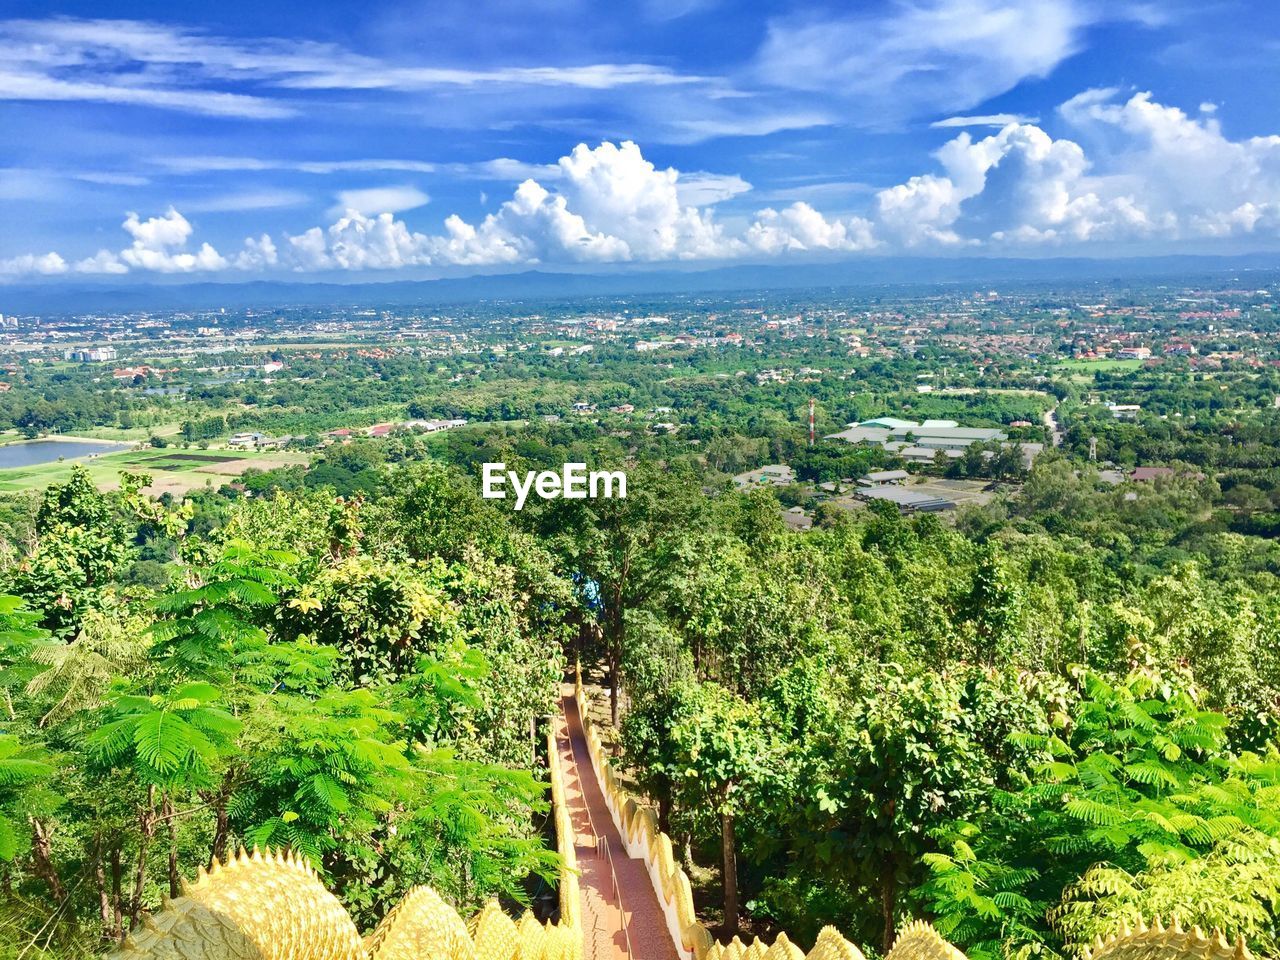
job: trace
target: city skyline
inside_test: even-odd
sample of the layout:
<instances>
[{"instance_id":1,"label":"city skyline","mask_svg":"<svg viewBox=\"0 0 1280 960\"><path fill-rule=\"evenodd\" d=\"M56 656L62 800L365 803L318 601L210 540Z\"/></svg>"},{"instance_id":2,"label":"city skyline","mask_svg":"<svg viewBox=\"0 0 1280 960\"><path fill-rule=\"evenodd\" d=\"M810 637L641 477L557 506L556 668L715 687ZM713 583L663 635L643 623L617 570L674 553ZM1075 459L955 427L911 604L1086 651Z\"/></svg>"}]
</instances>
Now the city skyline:
<instances>
[{"instance_id":1,"label":"city skyline","mask_svg":"<svg viewBox=\"0 0 1280 960\"><path fill-rule=\"evenodd\" d=\"M1275 250L1280 236L1280 84L1273 83L1277 13L1263 4L1104 4L1072 0L921 0L915 3L732 5L711 0L651 0L607 13L584 3L322 4L306 15L234 2L194 17L149 3L10 4L0 24L0 119L6 131L0 163L0 281L143 280L175 274L208 279L430 277L548 267L612 271L629 264L802 263L888 255L1111 256Z\"/></svg>"}]
</instances>

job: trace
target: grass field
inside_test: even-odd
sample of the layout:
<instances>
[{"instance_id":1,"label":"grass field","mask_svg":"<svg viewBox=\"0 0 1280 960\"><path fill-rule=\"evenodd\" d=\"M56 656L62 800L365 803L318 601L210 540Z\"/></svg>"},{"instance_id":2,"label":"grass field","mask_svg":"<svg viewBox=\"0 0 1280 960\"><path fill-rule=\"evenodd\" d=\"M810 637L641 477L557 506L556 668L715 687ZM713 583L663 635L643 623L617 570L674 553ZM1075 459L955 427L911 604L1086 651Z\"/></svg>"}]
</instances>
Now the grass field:
<instances>
[{"instance_id":1,"label":"grass field","mask_svg":"<svg viewBox=\"0 0 1280 960\"><path fill-rule=\"evenodd\" d=\"M1056 365L1058 369L1083 373L1104 372L1131 372L1141 368L1144 361L1136 359L1119 360L1115 359L1073 359L1062 361Z\"/></svg>"},{"instance_id":2,"label":"grass field","mask_svg":"<svg viewBox=\"0 0 1280 960\"><path fill-rule=\"evenodd\" d=\"M42 489L52 483L66 481L74 465L83 465L100 488L118 487L120 471L149 473L153 480L147 491L157 495L164 492L179 494L208 485L216 487L251 468L264 469L309 462L309 457L303 453L274 451L262 452L236 452L148 448L67 461L59 461L27 467L0 470L0 493L18 493Z\"/></svg>"}]
</instances>

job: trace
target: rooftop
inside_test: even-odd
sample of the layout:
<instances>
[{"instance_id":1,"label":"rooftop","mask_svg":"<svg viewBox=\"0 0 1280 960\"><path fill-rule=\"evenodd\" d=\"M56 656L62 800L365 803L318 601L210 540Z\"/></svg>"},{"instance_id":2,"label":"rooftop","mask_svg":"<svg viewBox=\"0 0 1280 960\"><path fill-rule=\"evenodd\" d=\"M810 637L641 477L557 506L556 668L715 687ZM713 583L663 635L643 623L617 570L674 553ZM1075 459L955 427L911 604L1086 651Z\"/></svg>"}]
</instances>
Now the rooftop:
<instances>
[{"instance_id":1,"label":"rooftop","mask_svg":"<svg viewBox=\"0 0 1280 960\"><path fill-rule=\"evenodd\" d=\"M903 511L914 511L935 512L954 509L955 502L895 485L884 485L863 488L856 492L859 497L869 500L881 500L893 502Z\"/></svg>"}]
</instances>

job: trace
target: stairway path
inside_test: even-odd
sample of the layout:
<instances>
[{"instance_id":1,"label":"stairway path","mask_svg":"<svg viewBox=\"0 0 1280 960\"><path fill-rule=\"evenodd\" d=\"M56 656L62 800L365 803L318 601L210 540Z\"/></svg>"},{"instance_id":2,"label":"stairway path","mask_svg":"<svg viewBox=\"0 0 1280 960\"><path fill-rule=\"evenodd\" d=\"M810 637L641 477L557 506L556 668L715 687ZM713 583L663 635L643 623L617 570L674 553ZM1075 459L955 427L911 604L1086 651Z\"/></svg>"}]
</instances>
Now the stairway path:
<instances>
[{"instance_id":1,"label":"stairway path","mask_svg":"<svg viewBox=\"0 0 1280 960\"><path fill-rule=\"evenodd\" d=\"M565 781L565 801L574 833L574 843L581 873L580 881L584 935L584 960L679 960L644 861L628 857L591 766L590 757L572 683L562 686L562 710L556 721L556 744ZM612 855L613 872L602 850L605 844ZM597 849L597 836L606 842ZM615 893L614 873L618 882Z\"/></svg>"}]
</instances>

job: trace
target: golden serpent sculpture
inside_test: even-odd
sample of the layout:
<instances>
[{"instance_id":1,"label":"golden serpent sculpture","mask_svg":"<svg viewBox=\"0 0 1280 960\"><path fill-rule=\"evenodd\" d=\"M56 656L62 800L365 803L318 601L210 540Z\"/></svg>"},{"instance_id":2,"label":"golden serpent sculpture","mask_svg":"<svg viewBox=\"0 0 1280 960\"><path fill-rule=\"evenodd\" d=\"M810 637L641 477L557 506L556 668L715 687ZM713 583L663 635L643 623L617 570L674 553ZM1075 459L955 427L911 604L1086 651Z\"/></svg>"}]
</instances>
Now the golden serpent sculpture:
<instances>
[{"instance_id":1,"label":"golden serpent sculpture","mask_svg":"<svg viewBox=\"0 0 1280 960\"><path fill-rule=\"evenodd\" d=\"M353 921L307 863L291 854L243 853L205 872L179 897L135 931L113 955L113 960L582 960L582 932L569 924L540 924L527 911L517 923L491 902L467 923L429 887L414 888L368 936L361 937ZM1095 942L1089 960L1253 960L1242 939L1230 944L1219 934L1183 929L1175 922L1167 929L1158 922L1123 928L1112 940ZM747 946L736 938L728 944L711 943L700 960L865 960L862 952L832 928L827 926L807 955L782 933L771 946L758 939ZM963 953L938 935L929 924L917 920L905 925L885 960L966 960Z\"/></svg>"}]
</instances>

